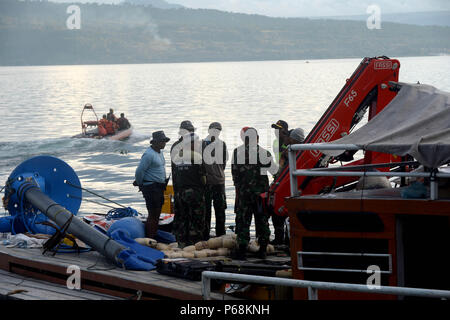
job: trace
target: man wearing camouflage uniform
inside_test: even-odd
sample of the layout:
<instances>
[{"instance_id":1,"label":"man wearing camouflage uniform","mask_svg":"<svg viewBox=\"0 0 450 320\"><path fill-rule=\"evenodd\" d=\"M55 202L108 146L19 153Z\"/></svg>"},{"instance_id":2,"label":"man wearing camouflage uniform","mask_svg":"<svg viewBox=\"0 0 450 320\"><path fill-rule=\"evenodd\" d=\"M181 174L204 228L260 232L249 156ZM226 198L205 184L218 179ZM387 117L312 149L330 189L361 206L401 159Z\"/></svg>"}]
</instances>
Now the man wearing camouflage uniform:
<instances>
[{"instance_id":1,"label":"man wearing camouflage uniform","mask_svg":"<svg viewBox=\"0 0 450 320\"><path fill-rule=\"evenodd\" d=\"M267 174L268 168L272 169L273 161L271 153L258 145L259 139L256 129L246 127L241 130L241 137L244 142L244 144L233 150L232 167L232 176L236 191L236 201L235 205L237 242L239 247L237 253L236 258L244 261L247 248L250 238L250 227L253 214L255 218L256 235L258 235L258 242L260 246L258 256L263 259L266 257L266 251L270 235L268 216L262 209L262 204L260 194L266 192L269 187L269 182Z\"/></svg>"},{"instance_id":2,"label":"man wearing camouflage uniform","mask_svg":"<svg viewBox=\"0 0 450 320\"><path fill-rule=\"evenodd\" d=\"M202 240L205 226L205 205L204 192L206 181L206 175L201 152L201 143L197 136L192 130L182 136L178 143L173 146L171 151L173 184L175 192L175 205L174 234L180 247L191 245Z\"/></svg>"}]
</instances>

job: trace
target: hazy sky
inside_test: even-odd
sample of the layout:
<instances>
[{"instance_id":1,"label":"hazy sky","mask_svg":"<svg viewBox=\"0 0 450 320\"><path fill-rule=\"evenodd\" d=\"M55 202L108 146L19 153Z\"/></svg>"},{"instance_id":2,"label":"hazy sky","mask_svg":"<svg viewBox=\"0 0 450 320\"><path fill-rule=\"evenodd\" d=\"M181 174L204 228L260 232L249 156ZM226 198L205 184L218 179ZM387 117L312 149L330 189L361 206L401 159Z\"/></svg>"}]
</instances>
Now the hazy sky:
<instances>
[{"instance_id":1,"label":"hazy sky","mask_svg":"<svg viewBox=\"0 0 450 320\"><path fill-rule=\"evenodd\" d=\"M167 2L180 4L187 7L194 8L201 8L216 9L226 11L261 14L271 16L297 17L318 16L360 15L365 14L369 5L378 5L383 13L434 11L450 10L450 0L166 0ZM89 2L118 3L123 0L51 0L57 2Z\"/></svg>"}]
</instances>

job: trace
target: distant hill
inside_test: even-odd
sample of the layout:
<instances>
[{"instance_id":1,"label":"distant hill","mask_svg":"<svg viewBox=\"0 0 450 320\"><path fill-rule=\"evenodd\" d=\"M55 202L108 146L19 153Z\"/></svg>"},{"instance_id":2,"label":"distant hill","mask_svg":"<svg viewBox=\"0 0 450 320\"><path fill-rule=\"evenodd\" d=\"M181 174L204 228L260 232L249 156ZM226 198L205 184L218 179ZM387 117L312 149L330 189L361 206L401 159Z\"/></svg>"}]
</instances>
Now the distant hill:
<instances>
[{"instance_id":1,"label":"distant hill","mask_svg":"<svg viewBox=\"0 0 450 320\"><path fill-rule=\"evenodd\" d=\"M164 0L125 0L121 2L125 4L130 4L146 6L151 6L156 8L165 9L182 8L183 6L176 4L171 4Z\"/></svg>"},{"instance_id":2,"label":"distant hill","mask_svg":"<svg viewBox=\"0 0 450 320\"><path fill-rule=\"evenodd\" d=\"M381 18L382 23L385 22L392 22L397 23L417 25L428 26L450 26L450 11L432 11L428 12L399 13L382 13ZM368 14L366 15L335 16L333 17L319 17L316 19L350 20L357 21L366 21L369 16Z\"/></svg>"},{"instance_id":3,"label":"distant hill","mask_svg":"<svg viewBox=\"0 0 450 320\"><path fill-rule=\"evenodd\" d=\"M438 26L420 26L383 22L381 30L368 30L365 21L347 21L298 18L272 18L264 16L222 12L217 10L179 8L175 9L165 9L127 4L117 5L79 4L81 16L81 30L69 30L65 24L70 15L66 11L69 4L35 1L0 0L0 65L96 64L174 62L226 61L349 58L386 55L393 57L450 54L450 27Z\"/></svg>"}]
</instances>

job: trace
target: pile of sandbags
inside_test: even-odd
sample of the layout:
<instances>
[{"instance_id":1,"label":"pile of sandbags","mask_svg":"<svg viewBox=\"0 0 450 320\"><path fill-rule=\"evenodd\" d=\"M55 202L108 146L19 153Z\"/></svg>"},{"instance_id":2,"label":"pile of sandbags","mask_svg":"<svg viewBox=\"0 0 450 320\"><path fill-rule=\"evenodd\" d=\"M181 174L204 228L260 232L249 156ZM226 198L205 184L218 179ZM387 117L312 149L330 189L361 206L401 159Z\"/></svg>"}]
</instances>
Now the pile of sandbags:
<instances>
[{"instance_id":1,"label":"pile of sandbags","mask_svg":"<svg viewBox=\"0 0 450 320\"><path fill-rule=\"evenodd\" d=\"M178 243L176 242L170 244L158 243L156 240L148 238L138 238L134 240L143 245L145 245L161 251L165 254L167 258L203 258L219 256L229 256L232 250L237 246L235 234L229 234L218 237L212 238L207 241L200 241L193 245L187 246L183 248L179 248ZM249 243L247 250L253 253L257 253L260 247L256 239ZM267 247L267 253L270 254L275 251L274 246L269 244Z\"/></svg>"},{"instance_id":2,"label":"pile of sandbags","mask_svg":"<svg viewBox=\"0 0 450 320\"><path fill-rule=\"evenodd\" d=\"M202 241L198 242L194 245L188 246L180 249L177 242L169 244L157 243L154 239L146 238L138 238L134 240L143 245L149 246L161 251L169 258L202 258L220 256L227 256L230 254L230 250L236 246L236 234L231 234L209 239L208 241Z\"/></svg>"}]
</instances>

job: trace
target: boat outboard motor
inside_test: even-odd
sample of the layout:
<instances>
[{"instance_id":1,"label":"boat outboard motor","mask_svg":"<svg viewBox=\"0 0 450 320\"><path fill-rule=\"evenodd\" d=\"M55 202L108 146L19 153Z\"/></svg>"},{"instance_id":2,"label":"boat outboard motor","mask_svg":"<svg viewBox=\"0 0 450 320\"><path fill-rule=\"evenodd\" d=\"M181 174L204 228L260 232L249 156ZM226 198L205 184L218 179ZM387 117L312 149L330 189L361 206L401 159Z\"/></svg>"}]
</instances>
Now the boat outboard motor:
<instances>
[{"instance_id":1,"label":"boat outboard motor","mask_svg":"<svg viewBox=\"0 0 450 320\"><path fill-rule=\"evenodd\" d=\"M34 233L50 233L40 222L50 219L60 228L66 228L66 231L90 246L116 265L135 270L153 270L152 261L144 256L138 254L129 246L125 246L92 227L88 224L75 217L80 207L82 196L81 185L77 175L69 165L60 159L49 156L38 156L23 162L12 172L6 184L3 204L5 208L11 215L11 228L13 233L27 232Z\"/></svg>"}]
</instances>

